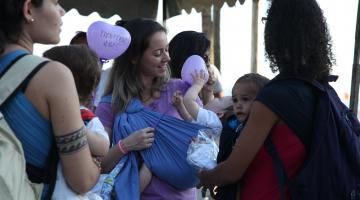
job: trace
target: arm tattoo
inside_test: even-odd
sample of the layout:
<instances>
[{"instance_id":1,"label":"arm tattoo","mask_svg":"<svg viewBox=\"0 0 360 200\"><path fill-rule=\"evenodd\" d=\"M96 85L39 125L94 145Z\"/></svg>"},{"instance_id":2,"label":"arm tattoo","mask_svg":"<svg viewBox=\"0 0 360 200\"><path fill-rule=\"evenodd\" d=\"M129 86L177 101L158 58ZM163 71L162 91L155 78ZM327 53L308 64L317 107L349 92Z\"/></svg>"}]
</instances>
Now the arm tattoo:
<instances>
[{"instance_id":1,"label":"arm tattoo","mask_svg":"<svg viewBox=\"0 0 360 200\"><path fill-rule=\"evenodd\" d=\"M71 133L61 136L55 136L55 139L59 153L60 154L64 154L68 155L74 153L78 151L84 147L88 144L86 134L86 130L84 126L83 127Z\"/></svg>"}]
</instances>

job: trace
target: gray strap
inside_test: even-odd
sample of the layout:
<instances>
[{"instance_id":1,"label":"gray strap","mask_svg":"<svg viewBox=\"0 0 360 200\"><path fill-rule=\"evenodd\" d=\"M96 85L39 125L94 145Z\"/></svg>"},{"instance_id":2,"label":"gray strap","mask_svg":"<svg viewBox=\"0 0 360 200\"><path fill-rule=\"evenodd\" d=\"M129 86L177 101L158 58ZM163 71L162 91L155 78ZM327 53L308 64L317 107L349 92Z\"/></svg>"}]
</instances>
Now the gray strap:
<instances>
[{"instance_id":1,"label":"gray strap","mask_svg":"<svg viewBox=\"0 0 360 200\"><path fill-rule=\"evenodd\" d=\"M26 55L15 62L1 78L0 81L0 105L2 105L11 94L15 91L34 69L36 69L38 65L44 62L48 60L47 59L40 57L32 55Z\"/></svg>"}]
</instances>

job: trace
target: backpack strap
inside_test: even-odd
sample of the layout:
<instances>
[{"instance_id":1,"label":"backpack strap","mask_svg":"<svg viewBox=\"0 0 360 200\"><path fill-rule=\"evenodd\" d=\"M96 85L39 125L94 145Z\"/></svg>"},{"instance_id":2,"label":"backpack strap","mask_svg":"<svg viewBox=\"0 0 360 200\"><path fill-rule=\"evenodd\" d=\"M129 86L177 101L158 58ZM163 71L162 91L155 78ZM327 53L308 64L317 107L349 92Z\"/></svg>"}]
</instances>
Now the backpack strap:
<instances>
[{"instance_id":1,"label":"backpack strap","mask_svg":"<svg viewBox=\"0 0 360 200\"><path fill-rule=\"evenodd\" d=\"M48 59L32 55L25 55L19 59L14 63L7 67L7 71L1 76L0 81L0 106L2 106L21 86L24 82L26 82L29 77L46 62L48 62ZM48 163L46 168L47 170L43 176L46 181L49 185L49 187L45 199L50 199L55 183L56 179L56 175L58 156L56 150L56 145L53 144L49 156L47 163ZM26 170L29 177L28 170L37 171L30 168L27 162L26 165ZM0 111L0 117L3 117L1 113ZM34 182L30 176L29 179Z\"/></svg>"},{"instance_id":2,"label":"backpack strap","mask_svg":"<svg viewBox=\"0 0 360 200\"><path fill-rule=\"evenodd\" d=\"M277 178L278 178L280 190L280 198L281 200L285 200L286 198L286 190L285 190L288 179L285 168L281 160L278 152L274 144L270 135L269 135L265 141L264 145L267 151L270 155L272 157L273 165L275 169Z\"/></svg>"},{"instance_id":3,"label":"backpack strap","mask_svg":"<svg viewBox=\"0 0 360 200\"><path fill-rule=\"evenodd\" d=\"M26 79L40 64L45 62L48 61L47 59L40 57L32 55L26 55L14 63L6 72L0 79L0 105L2 105L20 86Z\"/></svg>"}]
</instances>

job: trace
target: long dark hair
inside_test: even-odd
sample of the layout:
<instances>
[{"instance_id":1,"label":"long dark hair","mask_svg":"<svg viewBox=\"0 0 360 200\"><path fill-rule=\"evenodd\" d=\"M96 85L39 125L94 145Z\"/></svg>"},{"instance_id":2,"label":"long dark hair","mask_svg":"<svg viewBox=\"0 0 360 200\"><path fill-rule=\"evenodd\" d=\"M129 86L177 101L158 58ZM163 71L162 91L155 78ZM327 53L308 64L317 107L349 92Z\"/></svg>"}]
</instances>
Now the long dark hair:
<instances>
[{"instance_id":1,"label":"long dark hair","mask_svg":"<svg viewBox=\"0 0 360 200\"><path fill-rule=\"evenodd\" d=\"M0 53L1 55L4 51L4 50L6 43L11 42L16 42L19 38L23 28L24 21L23 8L25 1L26 0L1 0L0 3ZM36 7L41 7L43 2L43 0L31 0L32 4Z\"/></svg>"},{"instance_id":2,"label":"long dark hair","mask_svg":"<svg viewBox=\"0 0 360 200\"><path fill-rule=\"evenodd\" d=\"M271 5L267 12L267 17L264 36L265 42L266 57L270 62L270 66L273 72L279 71L282 74L293 76L300 76L311 80L316 79L320 79L328 76L335 61L331 48L331 40L325 19L321 10L316 0L272 0Z\"/></svg>"},{"instance_id":3,"label":"long dark hair","mask_svg":"<svg viewBox=\"0 0 360 200\"><path fill-rule=\"evenodd\" d=\"M116 111L123 111L133 97L140 97L145 87L142 81L140 61L145 51L148 47L152 36L157 32L167 32L165 28L156 21L149 19L142 19L140 18L127 21L122 21L115 23L118 25L128 30L131 36L131 43L127 50L120 56L115 59L107 86L104 93L106 95L112 93L112 104ZM160 91L170 78L170 71L168 68L167 73L164 77L157 78L151 88L152 93Z\"/></svg>"},{"instance_id":4,"label":"long dark hair","mask_svg":"<svg viewBox=\"0 0 360 200\"><path fill-rule=\"evenodd\" d=\"M210 40L202 33L194 31L184 31L179 33L170 41L169 46L169 55L171 59L169 63L171 70L171 76L175 78L181 78L181 70L184 63L187 58L192 55L198 55L203 57L206 52L210 49ZM205 58L205 60L208 64L208 58Z\"/></svg>"}]
</instances>

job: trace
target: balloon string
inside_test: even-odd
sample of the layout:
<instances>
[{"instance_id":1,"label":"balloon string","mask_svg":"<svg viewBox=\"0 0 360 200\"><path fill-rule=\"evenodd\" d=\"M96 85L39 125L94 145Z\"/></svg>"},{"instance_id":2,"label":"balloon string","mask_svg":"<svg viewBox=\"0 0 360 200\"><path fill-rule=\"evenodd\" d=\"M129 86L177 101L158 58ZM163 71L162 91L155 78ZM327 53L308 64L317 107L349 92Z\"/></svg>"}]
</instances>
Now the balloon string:
<instances>
[{"instance_id":1,"label":"balloon string","mask_svg":"<svg viewBox=\"0 0 360 200\"><path fill-rule=\"evenodd\" d=\"M95 107L95 103L97 96L96 96L98 89L99 91L99 86L97 86L93 92L92 95L93 95L92 102L92 106L93 106L92 110L94 111ZM100 69L102 70L104 64L109 62L109 60L107 59L101 58L99 59L101 63Z\"/></svg>"}]
</instances>

